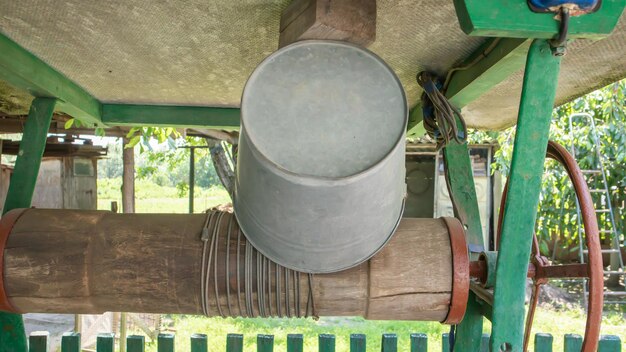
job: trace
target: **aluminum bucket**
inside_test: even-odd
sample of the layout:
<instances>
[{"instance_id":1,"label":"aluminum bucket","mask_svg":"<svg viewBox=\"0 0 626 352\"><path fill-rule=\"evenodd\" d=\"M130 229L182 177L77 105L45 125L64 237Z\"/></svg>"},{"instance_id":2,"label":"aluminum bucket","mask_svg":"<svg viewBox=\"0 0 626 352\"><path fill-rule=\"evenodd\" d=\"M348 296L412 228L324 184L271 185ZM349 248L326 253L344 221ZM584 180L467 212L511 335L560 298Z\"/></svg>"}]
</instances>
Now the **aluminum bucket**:
<instances>
[{"instance_id":1,"label":"aluminum bucket","mask_svg":"<svg viewBox=\"0 0 626 352\"><path fill-rule=\"evenodd\" d=\"M325 273L339 271L355 266L371 257L390 239L402 215L405 193L405 136L408 114L406 98L401 84L391 69L375 54L351 44L329 41L302 41L283 48L267 57L255 70L246 83L241 104L241 130L239 144L234 210L242 229L251 243L265 256L288 268L309 273Z\"/></svg>"}]
</instances>

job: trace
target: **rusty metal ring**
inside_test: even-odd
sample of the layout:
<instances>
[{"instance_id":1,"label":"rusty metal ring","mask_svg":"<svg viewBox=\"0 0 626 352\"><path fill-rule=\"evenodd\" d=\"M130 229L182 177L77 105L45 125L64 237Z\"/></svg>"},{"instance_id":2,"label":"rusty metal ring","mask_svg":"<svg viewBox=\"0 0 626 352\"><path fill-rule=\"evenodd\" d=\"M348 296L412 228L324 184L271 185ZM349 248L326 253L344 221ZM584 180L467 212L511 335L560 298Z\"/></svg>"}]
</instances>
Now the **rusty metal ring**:
<instances>
[{"instance_id":1,"label":"rusty metal ring","mask_svg":"<svg viewBox=\"0 0 626 352\"><path fill-rule=\"evenodd\" d=\"M553 141L549 141L547 149L546 156L560 163L565 169L573 185L580 208L585 231L585 237L588 253L587 271L589 279L589 295L586 325L582 348L581 352L589 352L596 351L598 345L603 306L603 288L604 284L602 256L599 235L599 230L593 202L585 179L576 161L564 147ZM533 298L529 309L524 338L524 346L527 347L535 309L537 301ZM499 247L503 217L503 211L508 190L508 180L502 196L498 221L497 244ZM540 256L538 242L535 234L533 234L533 258Z\"/></svg>"},{"instance_id":2,"label":"rusty metal ring","mask_svg":"<svg viewBox=\"0 0 626 352\"><path fill-rule=\"evenodd\" d=\"M4 276L4 253L9 236L13 228L17 221L29 208L18 208L10 211L3 215L0 221L0 311L19 313L19 312L11 302L6 292Z\"/></svg>"},{"instance_id":3,"label":"rusty metal ring","mask_svg":"<svg viewBox=\"0 0 626 352\"><path fill-rule=\"evenodd\" d=\"M449 234L452 255L453 275L452 289L450 307L446 317L441 323L453 325L461 322L466 311L467 304L469 297L469 288L470 284L469 273L469 258L464 228L460 221L454 218L443 217L442 219L447 227Z\"/></svg>"}]
</instances>

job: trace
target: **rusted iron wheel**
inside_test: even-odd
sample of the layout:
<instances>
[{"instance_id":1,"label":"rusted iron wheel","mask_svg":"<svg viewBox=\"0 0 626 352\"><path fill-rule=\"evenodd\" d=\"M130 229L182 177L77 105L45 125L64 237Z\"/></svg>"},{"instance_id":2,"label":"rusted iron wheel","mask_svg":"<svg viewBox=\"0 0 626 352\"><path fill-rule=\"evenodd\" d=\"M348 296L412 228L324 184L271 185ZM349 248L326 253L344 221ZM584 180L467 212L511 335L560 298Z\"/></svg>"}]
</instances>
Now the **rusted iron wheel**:
<instances>
[{"instance_id":1,"label":"rusted iron wheel","mask_svg":"<svg viewBox=\"0 0 626 352\"><path fill-rule=\"evenodd\" d=\"M581 264L559 265L550 265L548 259L540 254L539 243L536 234L533 234L533 247L529 275L533 280L533 288L526 322L524 338L524 351L527 351L535 311L541 286L551 278L567 278L584 277L589 279L589 294L586 325L582 348L582 352L592 352L597 350L603 306L603 266L598 224L592 198L585 179L577 163L564 147L550 140L547 150L547 157L557 161L564 167L574 187L576 196L581 210L581 214L585 232L585 239L588 250L588 258L587 263ZM503 192L500 210L505 208L508 185L508 180ZM499 244L503 217L503 213L501 210L498 221L498 239L497 244Z\"/></svg>"}]
</instances>

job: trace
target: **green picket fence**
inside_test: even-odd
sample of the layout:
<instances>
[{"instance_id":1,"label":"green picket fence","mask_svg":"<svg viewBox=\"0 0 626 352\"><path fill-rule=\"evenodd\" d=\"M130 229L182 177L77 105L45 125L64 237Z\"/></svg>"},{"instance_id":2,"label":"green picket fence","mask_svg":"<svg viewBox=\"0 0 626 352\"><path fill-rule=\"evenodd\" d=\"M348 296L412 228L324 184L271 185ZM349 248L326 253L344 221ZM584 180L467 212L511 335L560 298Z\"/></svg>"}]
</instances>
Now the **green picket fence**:
<instances>
[{"instance_id":1,"label":"green picket fence","mask_svg":"<svg viewBox=\"0 0 626 352\"><path fill-rule=\"evenodd\" d=\"M62 336L61 352L80 352L80 333L67 333ZM619 337L611 335L604 335L601 339L598 352L621 352L621 341ZM553 336L549 334L537 333L535 337L535 352L553 352ZM39 334L32 334L29 339L29 352L48 352L48 346L47 335ZM98 334L96 352L115 352L115 339L113 334ZM410 352L426 352L428 348L428 339L426 334L410 334ZM157 342L157 352L175 352L175 336L171 334L159 334ZM564 352L580 352L582 345L582 336L568 333L564 338ZM126 347L126 352L145 352L145 337L138 335L127 336ZM228 334L226 338L226 352L243 352L243 334ZM191 345L190 352L208 352L207 335L203 334L192 334L191 339ZM257 338L256 352L274 352L274 335L260 335ZM397 352L398 346L397 334L382 334L381 352ZM322 334L318 336L319 352L335 352L335 335ZM288 334L287 339L287 352L303 352L303 336L299 334ZM350 352L366 352L366 336L362 334L351 334L350 339ZM445 332L442 337L442 352L450 351L449 340L449 335ZM488 352L489 335L485 334L482 337L480 352Z\"/></svg>"}]
</instances>

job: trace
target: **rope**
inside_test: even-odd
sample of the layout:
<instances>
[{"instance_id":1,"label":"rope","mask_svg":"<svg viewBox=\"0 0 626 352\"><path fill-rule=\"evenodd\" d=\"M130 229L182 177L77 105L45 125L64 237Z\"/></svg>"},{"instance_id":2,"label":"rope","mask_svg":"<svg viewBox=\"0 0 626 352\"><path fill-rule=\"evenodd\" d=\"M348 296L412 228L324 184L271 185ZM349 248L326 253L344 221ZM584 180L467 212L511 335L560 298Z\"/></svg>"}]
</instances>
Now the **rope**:
<instances>
[{"instance_id":1,"label":"rope","mask_svg":"<svg viewBox=\"0 0 626 352\"><path fill-rule=\"evenodd\" d=\"M459 109L453 106L439 89L436 79L431 73L425 72L420 72L417 77L417 82L424 90L422 97L422 103L424 115L424 126L429 136L435 140L437 144L437 149L444 147L453 139L458 143L464 143L467 137L467 127ZM457 118L461 125L461 130L460 132L457 123Z\"/></svg>"}]
</instances>

